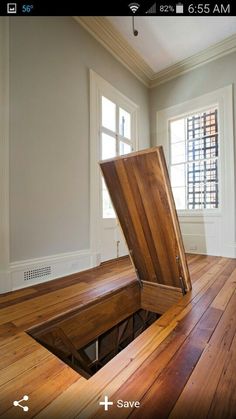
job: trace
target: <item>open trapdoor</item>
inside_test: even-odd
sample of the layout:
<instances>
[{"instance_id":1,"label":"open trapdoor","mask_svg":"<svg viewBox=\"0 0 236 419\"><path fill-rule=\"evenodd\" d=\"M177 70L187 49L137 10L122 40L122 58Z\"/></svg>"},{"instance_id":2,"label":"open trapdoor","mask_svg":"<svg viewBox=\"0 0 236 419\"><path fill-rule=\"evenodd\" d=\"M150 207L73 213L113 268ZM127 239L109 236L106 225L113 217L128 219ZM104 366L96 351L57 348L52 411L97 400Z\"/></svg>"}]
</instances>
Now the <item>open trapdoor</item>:
<instances>
[{"instance_id":1,"label":"open trapdoor","mask_svg":"<svg viewBox=\"0 0 236 419\"><path fill-rule=\"evenodd\" d=\"M175 303L179 301L185 293L192 289L177 216L162 148L158 147L110 160L101 162L101 167L135 267L138 281L132 280L129 284L99 295L92 301L86 301L73 309L31 329L27 332L49 350L69 365L80 374L87 378L94 374L142 333L158 318Z\"/></svg>"},{"instance_id":2,"label":"open trapdoor","mask_svg":"<svg viewBox=\"0 0 236 419\"><path fill-rule=\"evenodd\" d=\"M177 215L162 147L153 148L100 162L100 166L106 183L129 250L130 255L137 273L137 277L143 287L142 298L143 305L150 310L154 309L161 313L180 298L181 294L184 294L191 289L191 284Z\"/></svg>"}]
</instances>

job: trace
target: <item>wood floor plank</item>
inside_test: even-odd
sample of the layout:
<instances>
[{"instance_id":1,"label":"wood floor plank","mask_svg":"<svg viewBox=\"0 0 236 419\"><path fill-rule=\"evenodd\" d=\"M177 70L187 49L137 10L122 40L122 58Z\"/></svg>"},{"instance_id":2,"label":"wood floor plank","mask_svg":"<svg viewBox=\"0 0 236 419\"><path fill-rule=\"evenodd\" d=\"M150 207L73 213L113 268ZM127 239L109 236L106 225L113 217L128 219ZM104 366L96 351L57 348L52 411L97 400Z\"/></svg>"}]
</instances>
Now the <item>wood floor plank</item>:
<instances>
[{"instance_id":1,"label":"wood floor plank","mask_svg":"<svg viewBox=\"0 0 236 419\"><path fill-rule=\"evenodd\" d=\"M187 340L183 343L181 347L171 360L166 368L155 381L140 402L142 406L137 411L133 411L132 417L137 418L141 418L146 415L151 418L163 416L168 417L171 410L178 399L183 389L198 361L206 345L222 314L223 313L218 310L210 308L202 320L196 327ZM205 322L207 318L208 323L210 318L210 325L207 330L206 328Z\"/></svg>"},{"instance_id":2,"label":"wood floor plank","mask_svg":"<svg viewBox=\"0 0 236 419\"><path fill-rule=\"evenodd\" d=\"M226 309L223 314L219 323L209 342L206 346L200 360L199 361L183 391L170 416L172 418L178 418L180 417L184 419L189 417L202 419L206 418L212 402L228 353L230 347L236 331L235 313L236 295L234 293Z\"/></svg>"},{"instance_id":3,"label":"wood floor plank","mask_svg":"<svg viewBox=\"0 0 236 419\"><path fill-rule=\"evenodd\" d=\"M129 277L123 281L122 280L122 287L115 285L107 279L107 283L103 284L99 287L93 287L89 290L84 290L79 294L63 300L63 302L50 305L46 308L45 307L33 312L30 317L26 315L15 320L14 319L14 323L19 329L23 330L28 329L33 326L41 324L47 321L47 320L59 318L64 312L67 315L71 314L79 309L89 305L95 303L98 298L100 299L103 297L115 292L116 291L135 282L138 287L136 278L131 281Z\"/></svg>"},{"instance_id":4,"label":"wood floor plank","mask_svg":"<svg viewBox=\"0 0 236 419\"><path fill-rule=\"evenodd\" d=\"M212 401L211 406L208 413L208 418L221 419L221 418L234 419L236 416L236 391L235 393L236 385L236 376L235 372L236 366L236 334L233 340L228 354L225 360L224 367L220 376L217 388Z\"/></svg>"},{"instance_id":5,"label":"wood floor plank","mask_svg":"<svg viewBox=\"0 0 236 419\"><path fill-rule=\"evenodd\" d=\"M29 287L31 288L26 288L16 291L13 293L10 292L10 293L0 295L0 308L1 308L5 305L2 303L12 303L14 304L16 300L23 299L25 299L27 295L28 296L32 297L33 295L37 293L37 289L36 291L33 287Z\"/></svg>"},{"instance_id":6,"label":"wood floor plank","mask_svg":"<svg viewBox=\"0 0 236 419\"><path fill-rule=\"evenodd\" d=\"M233 271L235 267L235 262L228 260L224 260L224 265L218 264L215 266L210 268L209 271L202 276L201 280L196 283L192 291L186 295L174 306L167 311L158 321L159 325L163 326L167 326L173 317L179 321L186 316L186 315L197 303L205 294L209 288L211 288L213 284L216 280L219 275L224 275L226 280L228 276L224 273L227 269L227 273L229 268Z\"/></svg>"},{"instance_id":7,"label":"wood floor plank","mask_svg":"<svg viewBox=\"0 0 236 419\"><path fill-rule=\"evenodd\" d=\"M212 311L213 315L209 316L207 310L227 279L227 277L220 271L219 275L213 278L214 282L210 289L208 287L208 292L201 294L200 303L197 311L194 315L190 312L181 323L179 323L175 329L167 339L163 342L161 352L159 347L144 363L141 368L130 377L118 390L115 394L109 396L115 400L121 398L131 400L141 400L142 397L155 381L158 376L168 364L172 357L179 349L194 328L198 323L202 316L204 316L197 329L196 342L200 341L201 343L206 342L206 335L208 339L217 322L218 319L222 312L217 310ZM112 414L118 419L120 413L111 408ZM125 417L129 415L132 409L126 409L122 417ZM204 347L204 343L199 353L195 348L194 354L195 356L200 355ZM231 265L232 270L234 267L229 260L227 264ZM161 318L155 323L157 324L161 322ZM200 339L198 329L201 333L201 341ZM172 392L171 390L170 395L172 401ZM100 408L99 415L102 415ZM189 338L191 343L192 339L193 338ZM202 325L204 325L204 329L202 329ZM178 316L176 318L178 321Z\"/></svg>"},{"instance_id":8,"label":"wood floor plank","mask_svg":"<svg viewBox=\"0 0 236 419\"><path fill-rule=\"evenodd\" d=\"M226 307L232 295L235 291L236 287L236 268L231 274L228 279L227 281L218 294L212 304L212 306L221 310L225 310Z\"/></svg>"},{"instance_id":9,"label":"wood floor plank","mask_svg":"<svg viewBox=\"0 0 236 419\"><path fill-rule=\"evenodd\" d=\"M3 345L4 344L6 339L9 337L11 338L19 333L18 328L11 322L7 322L1 325L0 326L0 331L1 345Z\"/></svg>"},{"instance_id":10,"label":"wood floor plank","mask_svg":"<svg viewBox=\"0 0 236 419\"><path fill-rule=\"evenodd\" d=\"M169 335L176 325L175 322L163 331L155 323L133 342L129 346L128 352L125 350L121 352L109 362L109 369L105 368L101 369L96 375L89 379L89 383L76 384L49 406L50 407L44 411L48 416L57 415L61 410L63 406L66 406L68 419L74 417L76 412L83 417L89 417L94 413L97 408L97 402L103 395L105 388L106 394L113 394L120 386L144 361L148 354L152 353L157 346ZM81 398L79 399L74 396L79 393Z\"/></svg>"},{"instance_id":11,"label":"wood floor plank","mask_svg":"<svg viewBox=\"0 0 236 419\"><path fill-rule=\"evenodd\" d=\"M82 392L81 396L83 400L79 403L85 407L79 412L84 417L89 417L95 414L97 407L97 399L102 396L101 392L101 388L104 385L100 377L99 384L99 390L92 390L93 397L87 395ZM208 294L210 294L212 298L208 298L204 293L201 297L205 299L205 304L202 303L201 309L198 310L198 318L196 315L193 319L192 324L192 329L197 322L205 312L207 308L223 285L226 278L225 276L221 277L221 272L224 268L226 264L231 262L227 261L225 265L219 267L219 277L212 275L215 282L218 278L218 283L215 290L209 290ZM127 365L125 373L121 367L120 371L114 370L118 373L116 377L110 376L111 383L106 383L106 394L112 397L112 396L116 390L117 392L120 387L120 383L124 383L124 376L128 377L132 374L133 368ZM137 365L142 365L145 360L151 355L153 346L148 342L147 343L144 359L142 356L142 350L141 355L137 351L135 357L136 357L135 362L132 366L137 368ZM179 317L175 317L169 324L168 328L172 325L174 326L171 332L177 327L176 321ZM135 389L140 386L134 379L135 385ZM146 378L142 377L140 381L143 384ZM155 324L158 325L161 320L162 319L158 319ZM218 271L214 269L214 274ZM200 356L200 350L197 355ZM99 410L99 415L101 414L101 410ZM129 353L129 357L130 356L134 355ZM159 344L163 342L162 339ZM168 337L169 333L165 336ZM119 359L116 360L119 362ZM113 373L113 367L112 370Z\"/></svg>"},{"instance_id":12,"label":"wood floor plank","mask_svg":"<svg viewBox=\"0 0 236 419\"><path fill-rule=\"evenodd\" d=\"M28 301L17 304L13 307L6 307L1 310L0 324L3 324L7 321L11 321L19 327L21 323L17 323L17 319L23 318L24 316L32 318L34 313L37 313L36 317L41 313L45 313L53 311L58 306L61 313L64 309L70 307L75 308L75 302L78 301L78 305L83 305L90 300L93 300L105 293L112 291L132 282L136 281L135 275L124 276L118 284L116 280L119 275L119 274L110 279L102 280L99 284L88 285L83 282L61 290L50 293L48 296L40 296Z\"/></svg>"},{"instance_id":13,"label":"wood floor plank","mask_svg":"<svg viewBox=\"0 0 236 419\"><path fill-rule=\"evenodd\" d=\"M208 271L209 271L210 267L211 267L219 263L220 262L220 258L218 257L210 257L210 258L206 256L204 259L200 259L196 264L196 260L192 265L189 265L189 267L191 278L192 283L196 282L202 275Z\"/></svg>"},{"instance_id":14,"label":"wood floor plank","mask_svg":"<svg viewBox=\"0 0 236 419\"><path fill-rule=\"evenodd\" d=\"M13 307L7 307L2 309L1 312L0 324L11 321L23 316L23 314L27 315L35 311L42 309L46 312L47 303L60 304L68 299L72 298L76 295L80 296L86 294L88 299L88 294L92 294L94 290L98 292L100 296L104 289L114 289L132 281L135 281L136 277L133 271L127 275L121 276L121 274L119 273L112 275L107 274L100 282L96 282L93 284L88 284L85 282L81 281L78 283L69 287L55 291L46 296L41 296L33 298L33 305L31 300L17 304Z\"/></svg>"},{"instance_id":15,"label":"wood floor plank","mask_svg":"<svg viewBox=\"0 0 236 419\"><path fill-rule=\"evenodd\" d=\"M32 394L32 388L36 392L45 382L56 375L62 371L64 372L68 367L57 359L56 357L51 357L37 367L37 366L30 371L30 381L29 378L29 374L28 370L22 371L22 374L13 378L13 379L9 381L1 388L0 395L0 416L4 412L8 410L12 407L12 401L22 398L22 391L29 396ZM78 378L77 374L73 370L69 369L76 377L77 380ZM34 384L32 387L32 382Z\"/></svg>"},{"instance_id":16,"label":"wood floor plank","mask_svg":"<svg viewBox=\"0 0 236 419\"><path fill-rule=\"evenodd\" d=\"M1 347L0 368L0 369L5 368L15 362L22 359L22 358L38 349L39 349L39 344L37 343L32 339L28 338L28 336L24 333L23 333L19 335L17 340L15 339L9 339L6 344ZM16 352L15 345L17 341L17 350Z\"/></svg>"},{"instance_id":17,"label":"wood floor plank","mask_svg":"<svg viewBox=\"0 0 236 419\"><path fill-rule=\"evenodd\" d=\"M4 385L8 382L10 381L17 376L20 377L21 374L27 369L28 372L35 368L39 365L45 362L49 359L53 357L54 356L45 349L39 345L38 344L38 348L34 351L19 360L16 361L9 366L7 366L1 370L0 381L0 387Z\"/></svg>"},{"instance_id":18,"label":"wood floor plank","mask_svg":"<svg viewBox=\"0 0 236 419\"><path fill-rule=\"evenodd\" d=\"M27 416L22 410L12 406L12 401L22 397L22 390L30 396L28 417L52 418L57 417L75 418L108 417L97 403L107 395L115 403L119 398L141 400L141 410L111 408L109 416L113 419L123 419L130 415L138 415L148 419L169 417L181 419L187 417L193 419L235 417L235 374L236 320L235 315L236 297L235 284L236 260L223 258L188 254L189 268L194 288L125 349L121 352L88 381L82 377L26 334L25 330L68 313L72 313L80 307L84 307L136 281L134 270L128 258L104 264L98 268L53 281L7 295L3 299L0 311L0 413L1 417L16 419ZM199 417L199 405L201 410Z\"/></svg>"},{"instance_id":19,"label":"wood floor plank","mask_svg":"<svg viewBox=\"0 0 236 419\"><path fill-rule=\"evenodd\" d=\"M113 394L109 394L112 401L123 400L136 400L140 401L146 392L148 388L152 385L156 378L167 365L175 353L179 348L185 339L184 335L175 332L175 329L157 348L145 361L140 367L139 370L135 371ZM114 405L109 409L112 419L118 419L121 417L121 413ZM95 415L102 419L106 417L106 412L103 412L102 409L97 406L97 410ZM122 418L129 417L134 408L127 408L122 413Z\"/></svg>"}]
</instances>

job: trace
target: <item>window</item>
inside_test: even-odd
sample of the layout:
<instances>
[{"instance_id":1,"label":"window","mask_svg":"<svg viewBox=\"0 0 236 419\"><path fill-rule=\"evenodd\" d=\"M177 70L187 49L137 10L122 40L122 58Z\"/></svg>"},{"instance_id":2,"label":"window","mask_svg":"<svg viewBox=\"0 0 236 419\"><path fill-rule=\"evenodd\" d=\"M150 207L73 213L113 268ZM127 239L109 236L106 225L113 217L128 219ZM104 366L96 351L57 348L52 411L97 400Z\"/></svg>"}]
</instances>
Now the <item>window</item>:
<instances>
[{"instance_id":1,"label":"window","mask_svg":"<svg viewBox=\"0 0 236 419\"><path fill-rule=\"evenodd\" d=\"M101 160L111 158L116 156L130 153L133 149L131 126L131 113L120 106L111 100L102 95L101 100L102 104L101 105ZM115 218L115 213L104 181L102 178L102 210L103 218Z\"/></svg>"},{"instance_id":2,"label":"window","mask_svg":"<svg viewBox=\"0 0 236 419\"><path fill-rule=\"evenodd\" d=\"M219 207L218 167L218 154L219 150L218 141L218 110L216 106L207 110L189 115L170 121L170 148L171 152L170 161L170 166L171 182L176 205L177 209L184 210L215 209Z\"/></svg>"},{"instance_id":3,"label":"window","mask_svg":"<svg viewBox=\"0 0 236 419\"><path fill-rule=\"evenodd\" d=\"M165 154L177 207L179 219L186 251L231 257L236 257L235 237L235 179L234 162L235 156L233 123L234 119L233 106L233 86L231 85L194 97L158 111L156 123L157 133L156 137L157 145L162 145ZM196 78L192 93L201 90L201 80ZM175 143L180 145L174 149ZM173 102L177 99L173 95ZM198 198L200 202L196 202Z\"/></svg>"},{"instance_id":4,"label":"window","mask_svg":"<svg viewBox=\"0 0 236 419\"><path fill-rule=\"evenodd\" d=\"M94 258L95 264L105 260L114 258L118 255L127 254L127 248L120 230L106 186L103 180L98 161L111 158L115 156L129 153L130 151L138 149L139 125L139 106L128 97L122 93L92 70L90 70L90 179L90 248Z\"/></svg>"}]
</instances>

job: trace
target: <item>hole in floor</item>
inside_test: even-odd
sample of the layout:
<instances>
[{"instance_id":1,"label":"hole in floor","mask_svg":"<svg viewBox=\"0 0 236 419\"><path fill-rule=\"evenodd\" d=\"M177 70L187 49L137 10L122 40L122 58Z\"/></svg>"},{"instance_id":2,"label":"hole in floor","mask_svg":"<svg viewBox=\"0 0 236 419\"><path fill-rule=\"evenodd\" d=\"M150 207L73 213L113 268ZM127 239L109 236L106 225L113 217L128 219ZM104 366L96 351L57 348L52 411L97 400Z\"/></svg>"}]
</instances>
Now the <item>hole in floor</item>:
<instances>
[{"instance_id":1,"label":"hole in floor","mask_svg":"<svg viewBox=\"0 0 236 419\"><path fill-rule=\"evenodd\" d=\"M49 350L81 375L87 379L91 377L127 346L154 322L161 316L161 315L142 309L135 312L111 328L83 346L78 348L61 328L56 326L51 327L44 330L41 328L40 332L28 331L29 335ZM79 335L79 327L78 332Z\"/></svg>"}]
</instances>

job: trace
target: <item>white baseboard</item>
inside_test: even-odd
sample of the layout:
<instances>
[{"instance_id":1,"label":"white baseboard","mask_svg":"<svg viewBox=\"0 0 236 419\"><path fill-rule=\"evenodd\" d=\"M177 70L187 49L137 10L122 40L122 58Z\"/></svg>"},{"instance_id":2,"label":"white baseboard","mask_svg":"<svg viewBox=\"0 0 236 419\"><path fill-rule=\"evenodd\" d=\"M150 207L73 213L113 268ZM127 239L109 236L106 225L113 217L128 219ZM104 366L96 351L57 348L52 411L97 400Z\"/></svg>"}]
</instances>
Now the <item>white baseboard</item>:
<instances>
[{"instance_id":1,"label":"white baseboard","mask_svg":"<svg viewBox=\"0 0 236 419\"><path fill-rule=\"evenodd\" d=\"M221 254L222 257L235 258L236 258L236 244L224 244Z\"/></svg>"},{"instance_id":2,"label":"white baseboard","mask_svg":"<svg viewBox=\"0 0 236 419\"><path fill-rule=\"evenodd\" d=\"M41 283L65 276L97 266L99 258L97 254L93 253L89 250L83 250L55 255L39 258L26 260L15 262L10 264L10 280L8 281L11 285L11 289L6 291L0 289L0 293L19 289Z\"/></svg>"},{"instance_id":3,"label":"white baseboard","mask_svg":"<svg viewBox=\"0 0 236 419\"><path fill-rule=\"evenodd\" d=\"M216 256L220 256L220 247L219 240L216 238L208 237L206 241L206 238L202 235L197 235L183 234L182 236L186 253L198 254Z\"/></svg>"},{"instance_id":4,"label":"white baseboard","mask_svg":"<svg viewBox=\"0 0 236 419\"><path fill-rule=\"evenodd\" d=\"M210 255L215 256L220 256L221 249L220 232L220 217L206 216L200 215L198 216L179 216L180 223L181 229L185 250L187 253L198 254Z\"/></svg>"},{"instance_id":5,"label":"white baseboard","mask_svg":"<svg viewBox=\"0 0 236 419\"><path fill-rule=\"evenodd\" d=\"M0 294L38 284L85 270L100 265L100 255L87 249L78 251L39 258L20 261L15 262L10 264L10 269L7 271L0 271ZM220 256L236 258L236 244L232 244L232 246L225 246L224 252ZM190 253L211 254L215 254L215 251L210 252L199 248L195 251L194 251L186 246L186 251Z\"/></svg>"}]
</instances>

